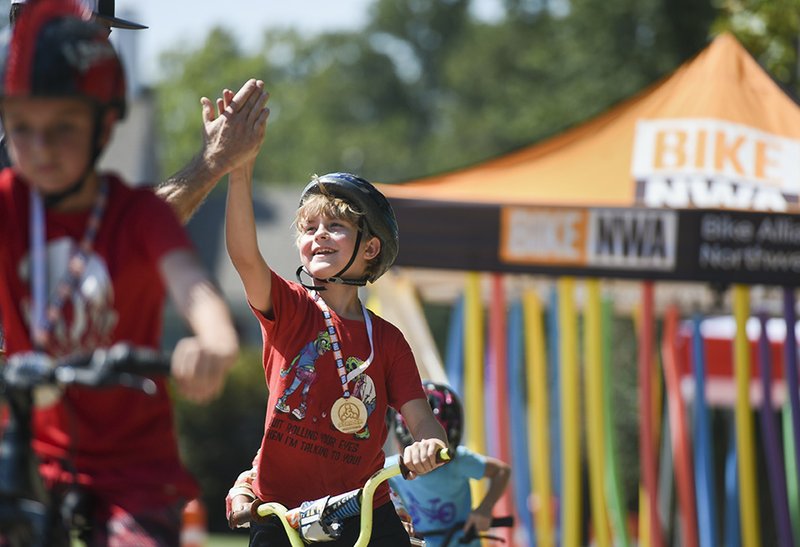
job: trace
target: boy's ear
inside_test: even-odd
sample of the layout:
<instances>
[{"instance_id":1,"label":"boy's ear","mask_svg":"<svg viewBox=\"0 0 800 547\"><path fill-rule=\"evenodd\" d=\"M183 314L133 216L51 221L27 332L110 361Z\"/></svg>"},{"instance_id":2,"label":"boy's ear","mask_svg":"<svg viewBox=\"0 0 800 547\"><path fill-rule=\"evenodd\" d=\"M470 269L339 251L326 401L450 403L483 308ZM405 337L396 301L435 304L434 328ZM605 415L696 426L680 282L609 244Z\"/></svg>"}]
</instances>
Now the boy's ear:
<instances>
[{"instance_id":1,"label":"boy's ear","mask_svg":"<svg viewBox=\"0 0 800 547\"><path fill-rule=\"evenodd\" d=\"M368 241L366 243L364 249L364 255L365 259L370 260L378 256L380 252L381 248L381 241L377 237L373 237Z\"/></svg>"},{"instance_id":2,"label":"boy's ear","mask_svg":"<svg viewBox=\"0 0 800 547\"><path fill-rule=\"evenodd\" d=\"M108 145L111 138L112 132L115 125L119 118L119 114L117 110L113 108L107 108L103 114L102 119L102 124L100 138L100 145L103 149Z\"/></svg>"}]
</instances>

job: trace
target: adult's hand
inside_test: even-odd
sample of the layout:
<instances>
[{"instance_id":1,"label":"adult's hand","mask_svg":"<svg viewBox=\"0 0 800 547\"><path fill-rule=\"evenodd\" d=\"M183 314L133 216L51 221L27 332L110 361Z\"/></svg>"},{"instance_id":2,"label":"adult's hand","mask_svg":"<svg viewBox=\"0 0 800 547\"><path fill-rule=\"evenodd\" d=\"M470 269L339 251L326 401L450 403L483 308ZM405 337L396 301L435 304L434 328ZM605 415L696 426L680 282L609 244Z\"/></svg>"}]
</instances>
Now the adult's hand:
<instances>
[{"instance_id":1,"label":"adult's hand","mask_svg":"<svg viewBox=\"0 0 800 547\"><path fill-rule=\"evenodd\" d=\"M223 175L255 158L258 153L265 134L265 124L269 110L265 107L270 94L264 89L264 82L260 80L250 79L235 94L229 89L223 90L223 97L216 100L216 106L206 97L201 98L204 127L203 158L210 168Z\"/></svg>"},{"instance_id":2,"label":"adult's hand","mask_svg":"<svg viewBox=\"0 0 800 547\"><path fill-rule=\"evenodd\" d=\"M158 186L156 193L172 207L181 221L186 223L202 203L219 179L233 170L253 162L263 141L269 110L265 105L270 95L265 91L263 81L250 79L235 94L227 89L223 91L223 97L216 100L216 105L206 97L201 98L203 125L203 139L200 150L185 167Z\"/></svg>"}]
</instances>

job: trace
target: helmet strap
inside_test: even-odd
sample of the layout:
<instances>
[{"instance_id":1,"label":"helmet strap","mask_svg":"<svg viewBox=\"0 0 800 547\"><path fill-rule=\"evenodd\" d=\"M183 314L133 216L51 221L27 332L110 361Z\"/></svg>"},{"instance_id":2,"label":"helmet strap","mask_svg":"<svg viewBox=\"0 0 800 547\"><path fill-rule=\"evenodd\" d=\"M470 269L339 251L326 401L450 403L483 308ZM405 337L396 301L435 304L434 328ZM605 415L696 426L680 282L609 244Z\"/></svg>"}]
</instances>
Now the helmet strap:
<instances>
[{"instance_id":1,"label":"helmet strap","mask_svg":"<svg viewBox=\"0 0 800 547\"><path fill-rule=\"evenodd\" d=\"M364 222L363 217L359 219L358 231L353 252L348 262L340 271L324 281L328 283L356 286L366 286L369 279L368 275L358 279L348 279L341 276L353 263L358 255L360 245L363 235L363 226ZM327 289L323 286L310 286L302 282L301 277L301 272L311 276L311 274L301 265L296 271L296 277L299 283L307 289L319 291Z\"/></svg>"},{"instance_id":2,"label":"helmet strap","mask_svg":"<svg viewBox=\"0 0 800 547\"><path fill-rule=\"evenodd\" d=\"M309 290L320 291L326 290L326 286L309 285L303 282L301 275L304 273L309 276L313 281L313 276L302 265L296 269L296 278L298 283L305 288Z\"/></svg>"},{"instance_id":3,"label":"helmet strap","mask_svg":"<svg viewBox=\"0 0 800 547\"><path fill-rule=\"evenodd\" d=\"M360 244L362 239L363 233L363 216L359 221L358 230L353 252L348 262L340 271L327 280L335 283L340 282L346 284L347 280L341 278L340 276L352 265L356 258L358 254ZM331 280L338 279L342 281L331 281Z\"/></svg>"},{"instance_id":4,"label":"helmet strap","mask_svg":"<svg viewBox=\"0 0 800 547\"><path fill-rule=\"evenodd\" d=\"M72 184L64 190L54 193L43 195L43 200L45 207L50 208L55 207L65 199L79 192L84 186L94 168L95 164L101 153L103 148L100 144L100 140L102 132L102 121L104 108L95 108L94 123L92 139L93 147L91 158L86 167L83 174Z\"/></svg>"}]
</instances>

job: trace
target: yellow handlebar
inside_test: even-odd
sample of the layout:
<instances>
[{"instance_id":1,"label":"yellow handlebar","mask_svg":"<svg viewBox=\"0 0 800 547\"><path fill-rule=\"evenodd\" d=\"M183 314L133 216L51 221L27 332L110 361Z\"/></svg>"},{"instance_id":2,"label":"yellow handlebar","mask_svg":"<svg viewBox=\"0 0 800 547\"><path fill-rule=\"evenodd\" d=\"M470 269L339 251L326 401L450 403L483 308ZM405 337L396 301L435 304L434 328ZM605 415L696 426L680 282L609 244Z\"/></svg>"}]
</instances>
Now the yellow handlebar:
<instances>
[{"instance_id":1,"label":"yellow handlebar","mask_svg":"<svg viewBox=\"0 0 800 547\"><path fill-rule=\"evenodd\" d=\"M373 474L367 481L360 492L360 532L354 547L366 547L370 540L372 531L373 517L372 506L375 492L380 484L393 477L407 472L407 469L401 457L396 464L382 469ZM275 515L280 518L292 547L305 547L300 533L289 521L287 514L295 510L290 511L281 504L274 502L258 504L254 509L259 517L266 517L270 515ZM446 463L451 461L450 449L442 448L437 455L437 462Z\"/></svg>"}]
</instances>

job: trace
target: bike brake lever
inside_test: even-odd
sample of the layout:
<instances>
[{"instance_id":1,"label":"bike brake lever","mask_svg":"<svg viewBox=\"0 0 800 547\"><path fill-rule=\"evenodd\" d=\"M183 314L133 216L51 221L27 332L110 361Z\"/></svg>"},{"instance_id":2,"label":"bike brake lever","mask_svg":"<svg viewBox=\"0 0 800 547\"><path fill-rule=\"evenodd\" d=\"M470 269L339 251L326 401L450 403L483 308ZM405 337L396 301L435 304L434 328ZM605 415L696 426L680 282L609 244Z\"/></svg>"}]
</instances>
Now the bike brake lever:
<instances>
[{"instance_id":1,"label":"bike brake lever","mask_svg":"<svg viewBox=\"0 0 800 547\"><path fill-rule=\"evenodd\" d=\"M141 391L150 396L155 395L157 391L157 385L152 379L124 372L116 375L117 382L114 384Z\"/></svg>"}]
</instances>

